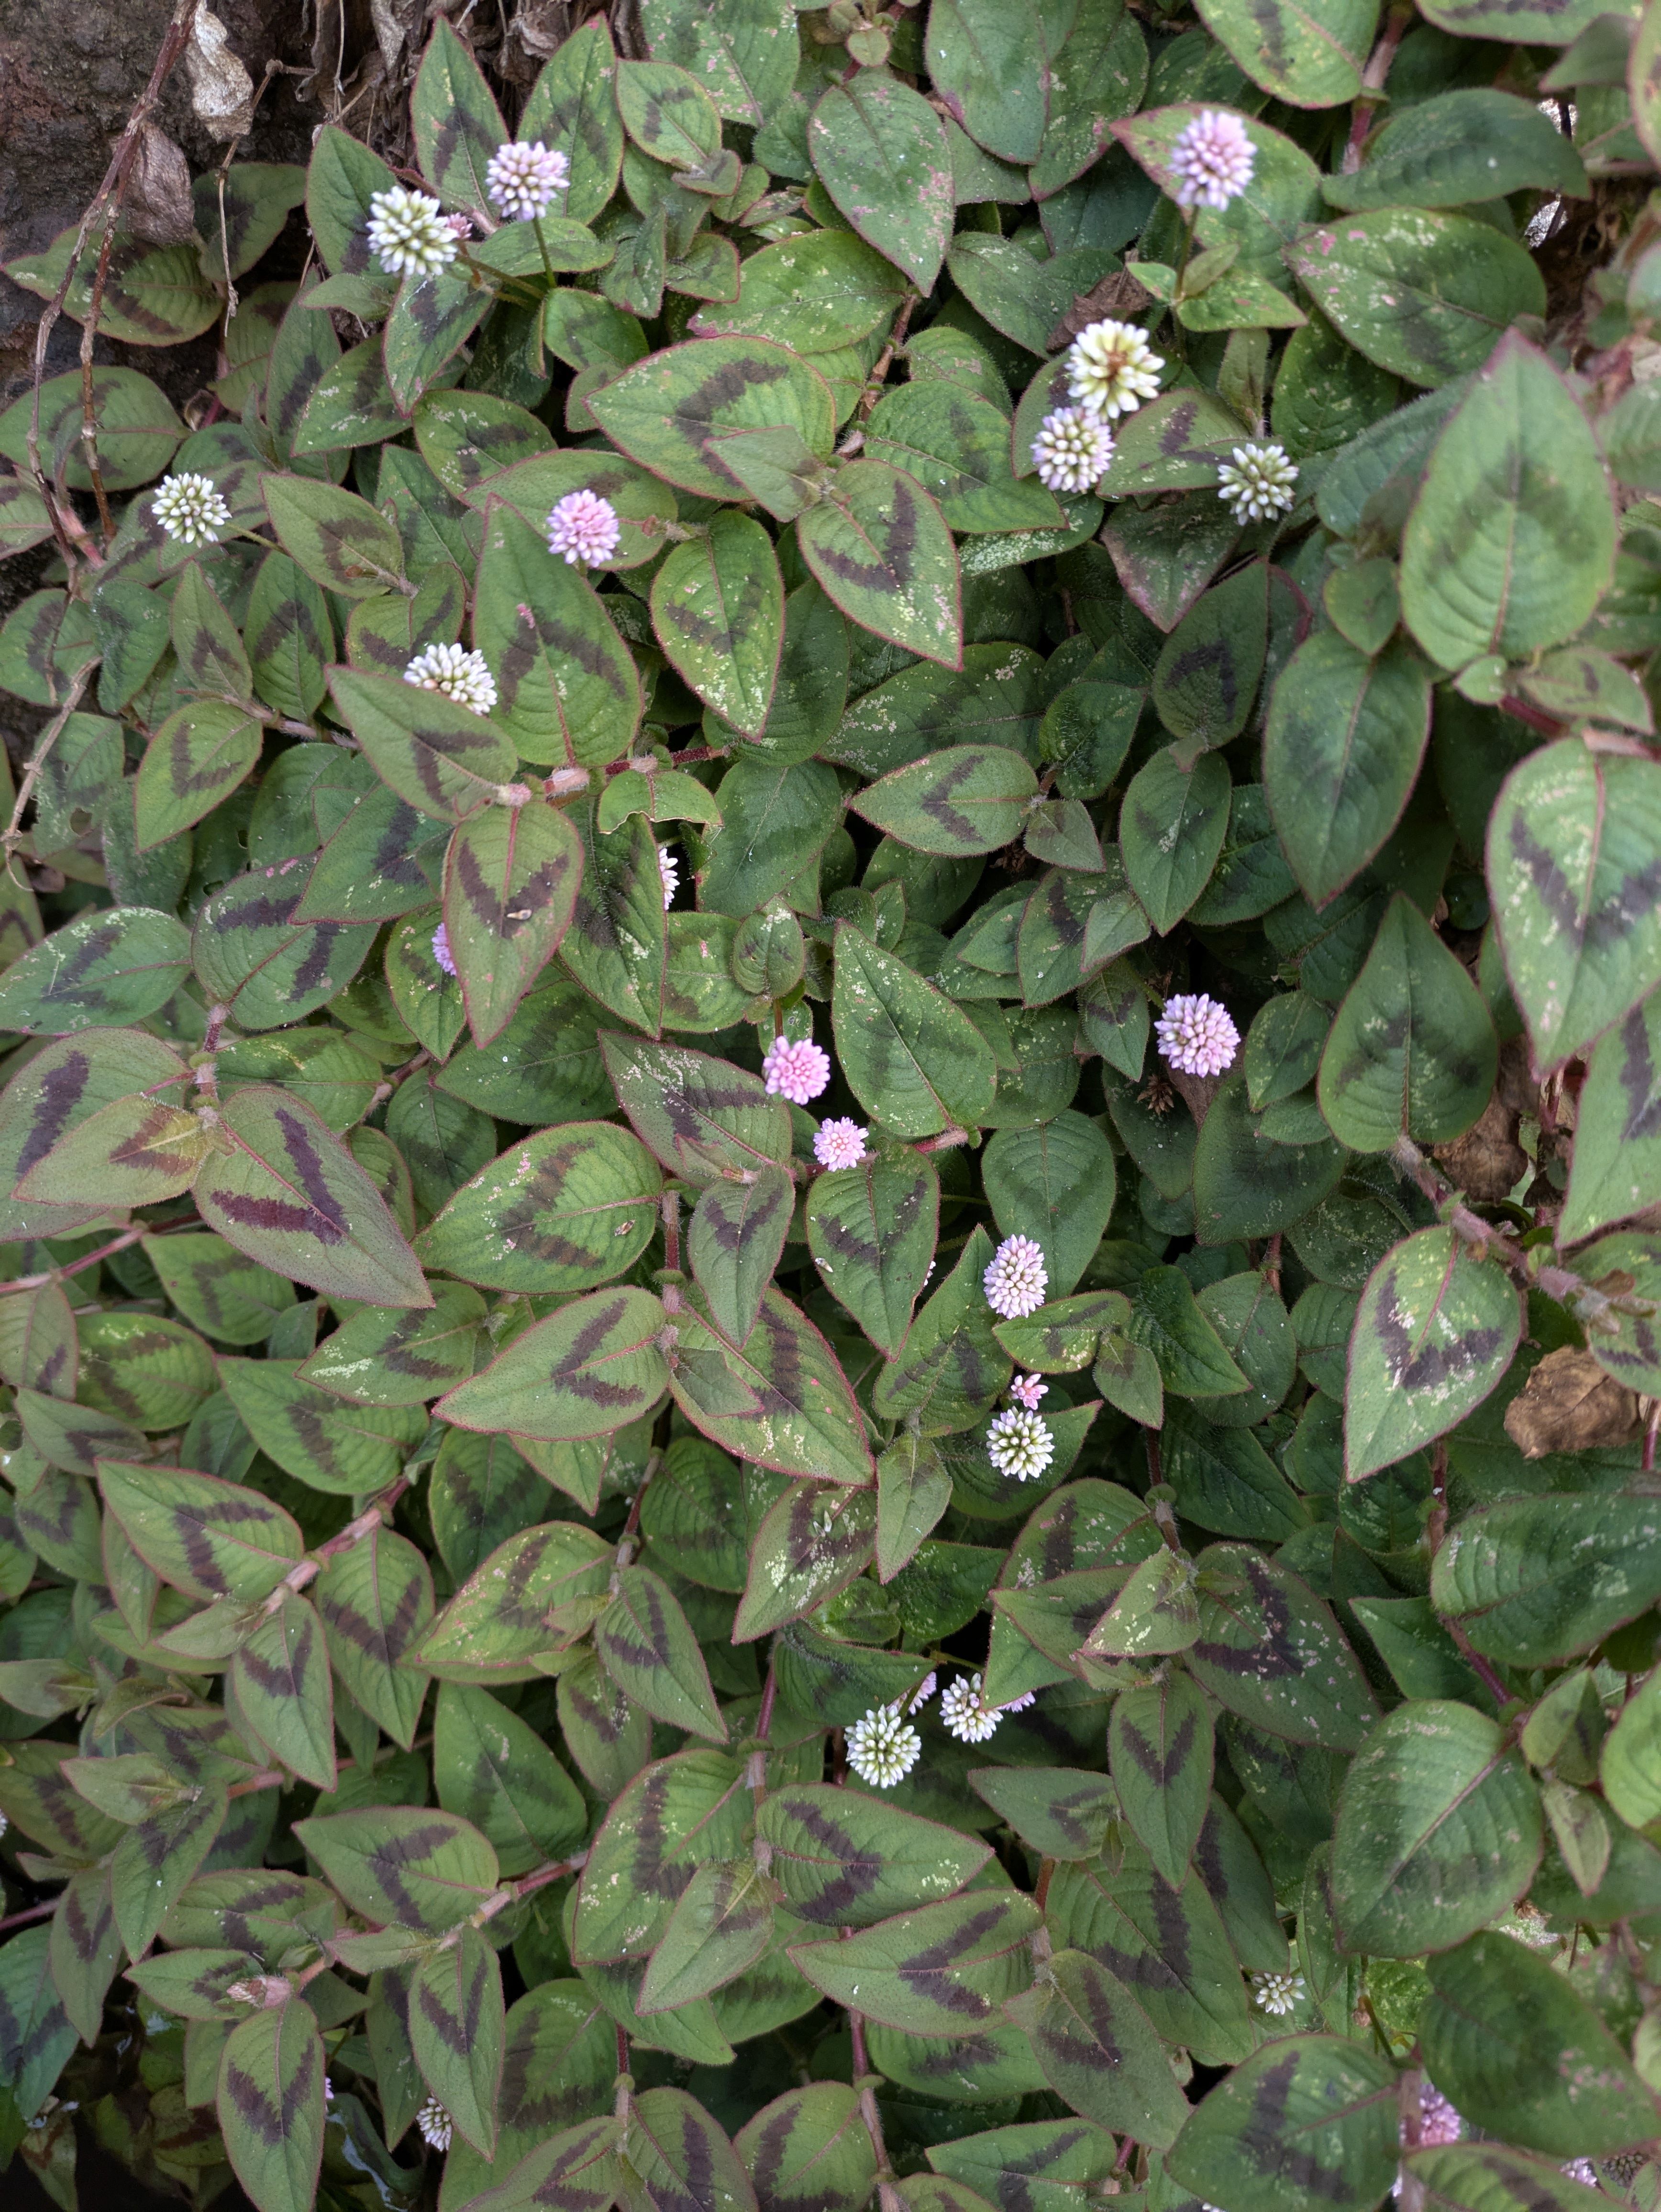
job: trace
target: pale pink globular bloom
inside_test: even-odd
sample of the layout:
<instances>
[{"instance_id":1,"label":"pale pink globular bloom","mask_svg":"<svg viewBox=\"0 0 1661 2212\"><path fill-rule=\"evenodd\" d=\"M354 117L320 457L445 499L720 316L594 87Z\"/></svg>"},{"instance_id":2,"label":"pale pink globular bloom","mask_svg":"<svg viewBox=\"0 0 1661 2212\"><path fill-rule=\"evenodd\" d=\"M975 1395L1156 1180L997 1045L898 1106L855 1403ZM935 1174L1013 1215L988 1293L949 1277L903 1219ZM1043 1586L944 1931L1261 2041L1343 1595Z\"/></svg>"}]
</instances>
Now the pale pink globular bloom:
<instances>
[{"instance_id":1,"label":"pale pink globular bloom","mask_svg":"<svg viewBox=\"0 0 1661 2212\"><path fill-rule=\"evenodd\" d=\"M473 236L473 224L472 216L465 212L456 211L450 213L447 218L449 228L458 240L469 240Z\"/></svg>"},{"instance_id":2,"label":"pale pink globular bloom","mask_svg":"<svg viewBox=\"0 0 1661 2212\"><path fill-rule=\"evenodd\" d=\"M867 1130L847 1116L824 1122L815 1134L813 1144L814 1157L820 1165L829 1170L841 1170L856 1165L866 1158Z\"/></svg>"},{"instance_id":3,"label":"pale pink globular bloom","mask_svg":"<svg viewBox=\"0 0 1661 2212\"><path fill-rule=\"evenodd\" d=\"M1017 1374L1009 1386L1009 1394L1020 1406L1031 1412L1037 1412L1039 1401L1048 1391L1049 1387L1037 1373L1025 1375Z\"/></svg>"},{"instance_id":4,"label":"pale pink globular bloom","mask_svg":"<svg viewBox=\"0 0 1661 2212\"><path fill-rule=\"evenodd\" d=\"M779 1036L773 1040L764 1058L763 1073L767 1093L782 1097L794 1104L804 1106L827 1089L832 1066L828 1054L811 1041L794 1042Z\"/></svg>"},{"instance_id":5,"label":"pale pink globular bloom","mask_svg":"<svg viewBox=\"0 0 1661 2212\"><path fill-rule=\"evenodd\" d=\"M1029 1315L1043 1304L1048 1279L1041 1246L1025 1236L1013 1235L1002 1240L983 1273L983 1289L989 1304L1001 1318L1019 1318Z\"/></svg>"},{"instance_id":6,"label":"pale pink globular bloom","mask_svg":"<svg viewBox=\"0 0 1661 2212\"><path fill-rule=\"evenodd\" d=\"M609 560L616 551L620 538L620 522L610 501L585 489L565 495L557 502L547 520L547 540L551 552L570 565L598 566Z\"/></svg>"},{"instance_id":7,"label":"pale pink globular bloom","mask_svg":"<svg viewBox=\"0 0 1661 2212\"><path fill-rule=\"evenodd\" d=\"M569 165L566 155L539 142L504 143L491 159L486 171L487 194L494 206L509 220L529 220L545 213L557 194L569 184Z\"/></svg>"},{"instance_id":8,"label":"pale pink globular bloom","mask_svg":"<svg viewBox=\"0 0 1661 2212\"><path fill-rule=\"evenodd\" d=\"M679 886L679 874L676 858L670 845L661 844L657 847L659 870L665 911L668 911Z\"/></svg>"},{"instance_id":9,"label":"pale pink globular bloom","mask_svg":"<svg viewBox=\"0 0 1661 2212\"><path fill-rule=\"evenodd\" d=\"M1003 1714L1013 1714L1025 1710L1036 1703L1036 1692L1030 1691L997 1709Z\"/></svg>"},{"instance_id":10,"label":"pale pink globular bloom","mask_svg":"<svg viewBox=\"0 0 1661 2212\"><path fill-rule=\"evenodd\" d=\"M1462 2140L1463 2126L1463 2118L1451 2101L1430 2083L1425 2081L1420 2090L1421 2118L1418 2146L1421 2148L1444 2147Z\"/></svg>"},{"instance_id":11,"label":"pale pink globular bloom","mask_svg":"<svg viewBox=\"0 0 1661 2212\"><path fill-rule=\"evenodd\" d=\"M1222 1073L1232 1065L1240 1043L1239 1033L1226 1008L1206 994L1174 994L1166 1000L1164 1012L1154 1026L1159 1052L1177 1072L1197 1077L1211 1077Z\"/></svg>"},{"instance_id":12,"label":"pale pink globular bloom","mask_svg":"<svg viewBox=\"0 0 1661 2212\"><path fill-rule=\"evenodd\" d=\"M1089 491L1108 468L1115 448L1114 434L1107 422L1080 404L1056 410L1045 416L1032 444L1031 455L1040 483L1049 490L1076 495Z\"/></svg>"},{"instance_id":13,"label":"pale pink globular bloom","mask_svg":"<svg viewBox=\"0 0 1661 2212\"><path fill-rule=\"evenodd\" d=\"M907 1706L908 1714L914 1714L934 1696L937 1685L937 1674L934 1670L931 1670L913 1694Z\"/></svg>"},{"instance_id":14,"label":"pale pink globular bloom","mask_svg":"<svg viewBox=\"0 0 1661 2212\"><path fill-rule=\"evenodd\" d=\"M432 954L435 963L443 974L453 978L457 977L458 970L450 948L447 926L441 921L434 933L431 943Z\"/></svg>"},{"instance_id":15,"label":"pale pink globular bloom","mask_svg":"<svg viewBox=\"0 0 1661 2212\"><path fill-rule=\"evenodd\" d=\"M1225 112L1204 111L1185 126L1173 144L1168 165L1175 180L1171 197L1184 210L1201 205L1220 210L1244 192L1252 179L1256 151L1239 118Z\"/></svg>"}]
</instances>

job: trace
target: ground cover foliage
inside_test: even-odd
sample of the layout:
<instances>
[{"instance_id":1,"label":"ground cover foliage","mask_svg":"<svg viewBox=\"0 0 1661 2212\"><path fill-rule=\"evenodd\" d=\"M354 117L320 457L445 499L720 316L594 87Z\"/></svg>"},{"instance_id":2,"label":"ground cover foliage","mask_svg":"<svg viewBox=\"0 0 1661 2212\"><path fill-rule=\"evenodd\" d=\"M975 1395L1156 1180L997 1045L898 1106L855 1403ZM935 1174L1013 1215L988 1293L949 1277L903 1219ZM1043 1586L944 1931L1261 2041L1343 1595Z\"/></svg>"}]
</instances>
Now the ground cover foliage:
<instances>
[{"instance_id":1,"label":"ground cover foliage","mask_svg":"<svg viewBox=\"0 0 1661 2212\"><path fill-rule=\"evenodd\" d=\"M57 550L0 636L20 747L0 898L0 2145L72 2207L77 2130L192 2203L239 2183L259 2210L883 2212L1361 2212L1376 2204L1562 2212L1661 2196L1661 1490L1652 1469L1661 1377L1661 788L1649 677L1661 639L1660 13L1573 0L1283 1L957 0L797 13L787 0L646 0L575 24L508 121L461 29L432 24L401 169L332 123L305 168L228 161L167 230L143 189L9 273L131 347L221 335L218 377L186 419L134 368L71 369L0 416L4 546ZM306 228L298 281L259 268Z\"/></svg>"}]
</instances>

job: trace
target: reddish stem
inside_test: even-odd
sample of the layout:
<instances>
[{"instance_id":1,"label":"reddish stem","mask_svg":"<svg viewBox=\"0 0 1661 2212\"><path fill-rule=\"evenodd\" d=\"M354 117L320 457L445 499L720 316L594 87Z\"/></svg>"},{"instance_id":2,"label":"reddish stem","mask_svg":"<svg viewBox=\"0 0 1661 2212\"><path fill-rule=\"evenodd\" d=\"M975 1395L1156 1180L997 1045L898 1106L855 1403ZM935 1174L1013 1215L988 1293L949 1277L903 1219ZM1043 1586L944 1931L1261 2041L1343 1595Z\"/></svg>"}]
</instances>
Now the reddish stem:
<instances>
[{"instance_id":1,"label":"reddish stem","mask_svg":"<svg viewBox=\"0 0 1661 2212\"><path fill-rule=\"evenodd\" d=\"M10 1930L49 1917L56 1911L59 1899L54 1898L0 1920L0 1935Z\"/></svg>"}]
</instances>

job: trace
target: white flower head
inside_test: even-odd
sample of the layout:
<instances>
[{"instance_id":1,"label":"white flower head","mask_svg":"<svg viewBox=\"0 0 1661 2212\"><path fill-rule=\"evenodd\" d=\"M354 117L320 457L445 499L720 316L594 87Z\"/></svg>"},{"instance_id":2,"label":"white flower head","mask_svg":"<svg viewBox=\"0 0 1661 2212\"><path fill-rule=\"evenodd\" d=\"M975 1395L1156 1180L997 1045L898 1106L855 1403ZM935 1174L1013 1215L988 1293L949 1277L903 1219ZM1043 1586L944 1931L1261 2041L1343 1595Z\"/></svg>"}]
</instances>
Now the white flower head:
<instances>
[{"instance_id":1,"label":"white flower head","mask_svg":"<svg viewBox=\"0 0 1661 2212\"><path fill-rule=\"evenodd\" d=\"M868 1130L846 1116L824 1121L815 1133L813 1143L814 1156L818 1164L828 1170L841 1170L858 1164L866 1158Z\"/></svg>"},{"instance_id":2,"label":"white flower head","mask_svg":"<svg viewBox=\"0 0 1661 2212\"><path fill-rule=\"evenodd\" d=\"M913 1694L906 1708L909 1714L915 1714L933 1698L937 1686L937 1673L932 1669Z\"/></svg>"},{"instance_id":3,"label":"white flower head","mask_svg":"<svg viewBox=\"0 0 1661 2212\"><path fill-rule=\"evenodd\" d=\"M457 976L458 969L450 947L447 925L441 921L433 933L431 950L435 963L445 975L453 978Z\"/></svg>"},{"instance_id":4,"label":"white flower head","mask_svg":"<svg viewBox=\"0 0 1661 2212\"><path fill-rule=\"evenodd\" d=\"M1036 1692L1029 1691L998 1709L1003 1714L1013 1714L1025 1710L1036 1702Z\"/></svg>"},{"instance_id":5,"label":"white flower head","mask_svg":"<svg viewBox=\"0 0 1661 2212\"><path fill-rule=\"evenodd\" d=\"M429 2094L417 2113L417 2125L423 2139L430 2148L445 2152L449 2148L453 2134L453 2121L447 2111L436 2098Z\"/></svg>"},{"instance_id":6,"label":"white flower head","mask_svg":"<svg viewBox=\"0 0 1661 2212\"><path fill-rule=\"evenodd\" d=\"M1240 1044L1238 1030L1224 1006L1206 994L1177 994L1167 999L1164 1012L1154 1025L1158 1050L1176 1071L1200 1078L1222 1074L1232 1064Z\"/></svg>"},{"instance_id":7,"label":"white flower head","mask_svg":"<svg viewBox=\"0 0 1661 2212\"><path fill-rule=\"evenodd\" d=\"M335 2094L331 2077L326 2073L324 2079L324 2091L326 2102L332 2102Z\"/></svg>"},{"instance_id":8,"label":"white flower head","mask_svg":"<svg viewBox=\"0 0 1661 2212\"><path fill-rule=\"evenodd\" d=\"M660 844L657 848L659 871L662 890L664 909L668 910L679 887L680 881L677 862L672 848L666 844Z\"/></svg>"},{"instance_id":9,"label":"white flower head","mask_svg":"<svg viewBox=\"0 0 1661 2212\"><path fill-rule=\"evenodd\" d=\"M153 496L152 509L156 520L169 538L189 545L218 543L218 533L231 524L231 511L209 476L189 473L164 477Z\"/></svg>"},{"instance_id":10,"label":"white flower head","mask_svg":"<svg viewBox=\"0 0 1661 2212\"><path fill-rule=\"evenodd\" d=\"M997 1414L988 1431L988 1455L996 1472L1024 1481L1040 1478L1054 1457L1054 1438L1041 1414L1018 1406Z\"/></svg>"},{"instance_id":11,"label":"white flower head","mask_svg":"<svg viewBox=\"0 0 1661 2212\"><path fill-rule=\"evenodd\" d=\"M1045 416L1032 444L1031 455L1040 483L1049 490L1074 494L1090 491L1110 463L1115 446L1114 434L1105 421L1080 404L1059 409Z\"/></svg>"},{"instance_id":12,"label":"white flower head","mask_svg":"<svg viewBox=\"0 0 1661 2212\"><path fill-rule=\"evenodd\" d=\"M989 1740L996 1730L1001 1716L999 1710L988 1705L983 1694L983 1674L977 1673L970 1676L958 1675L941 1695L940 1717L948 1732L962 1741L980 1743Z\"/></svg>"},{"instance_id":13,"label":"white flower head","mask_svg":"<svg viewBox=\"0 0 1661 2212\"><path fill-rule=\"evenodd\" d=\"M569 182L569 165L566 155L539 142L504 143L491 159L486 171L487 193L493 205L509 220L528 220L542 215Z\"/></svg>"},{"instance_id":14,"label":"white flower head","mask_svg":"<svg viewBox=\"0 0 1661 2212\"><path fill-rule=\"evenodd\" d=\"M1157 395L1164 358L1152 353L1146 331L1123 321L1107 319L1090 325L1074 339L1068 355L1071 392L1090 415L1116 418Z\"/></svg>"},{"instance_id":15,"label":"white flower head","mask_svg":"<svg viewBox=\"0 0 1661 2212\"><path fill-rule=\"evenodd\" d=\"M474 714L486 714L497 702L497 688L481 651L465 649L459 644L429 646L407 665L403 679L413 686L441 693Z\"/></svg>"},{"instance_id":16,"label":"white flower head","mask_svg":"<svg viewBox=\"0 0 1661 2212\"><path fill-rule=\"evenodd\" d=\"M1176 180L1171 193L1177 205L1186 210L1200 204L1220 210L1245 190L1252 179L1256 151L1239 118L1224 112L1205 111L1189 121L1173 144L1168 165Z\"/></svg>"},{"instance_id":17,"label":"white flower head","mask_svg":"<svg viewBox=\"0 0 1661 2212\"><path fill-rule=\"evenodd\" d=\"M1250 442L1233 449L1233 460L1219 466L1219 496L1230 506L1237 523L1266 520L1293 507L1296 495L1293 488L1299 471L1281 445Z\"/></svg>"},{"instance_id":18,"label":"white flower head","mask_svg":"<svg viewBox=\"0 0 1661 2212\"><path fill-rule=\"evenodd\" d=\"M598 566L611 559L620 539L620 522L610 501L585 489L562 496L550 513L547 524L547 540L551 552L570 565Z\"/></svg>"},{"instance_id":19,"label":"white flower head","mask_svg":"<svg viewBox=\"0 0 1661 2212\"><path fill-rule=\"evenodd\" d=\"M1048 1277L1040 1245L1021 1234L1004 1238L983 1273L983 1289L989 1304L1001 1318L1020 1318L1036 1311L1044 1302Z\"/></svg>"},{"instance_id":20,"label":"white flower head","mask_svg":"<svg viewBox=\"0 0 1661 2212\"><path fill-rule=\"evenodd\" d=\"M1037 1412L1040 1399L1048 1393L1049 1386L1037 1373L1024 1375L1018 1373L1009 1386L1009 1395L1022 1407L1030 1411Z\"/></svg>"},{"instance_id":21,"label":"white flower head","mask_svg":"<svg viewBox=\"0 0 1661 2212\"><path fill-rule=\"evenodd\" d=\"M922 1742L918 1733L901 1718L899 1702L870 1709L847 1734L847 1753L849 1766L867 1784L878 1789L891 1789L911 1770L921 1753Z\"/></svg>"},{"instance_id":22,"label":"white flower head","mask_svg":"<svg viewBox=\"0 0 1661 2212\"><path fill-rule=\"evenodd\" d=\"M1264 2013L1275 2016L1287 2016L1293 2012L1305 1994L1305 1984L1302 1973L1287 1971L1255 1972L1250 1977L1254 2000Z\"/></svg>"},{"instance_id":23,"label":"white flower head","mask_svg":"<svg viewBox=\"0 0 1661 2212\"><path fill-rule=\"evenodd\" d=\"M1588 2187L1597 2187L1598 2180L1597 2169L1590 2158L1581 2157L1563 2165L1561 2170L1567 2178Z\"/></svg>"},{"instance_id":24,"label":"white flower head","mask_svg":"<svg viewBox=\"0 0 1661 2212\"><path fill-rule=\"evenodd\" d=\"M435 198L397 185L371 197L368 234L370 248L384 271L395 276L432 276L455 259L459 241Z\"/></svg>"},{"instance_id":25,"label":"white flower head","mask_svg":"<svg viewBox=\"0 0 1661 2212\"><path fill-rule=\"evenodd\" d=\"M832 1066L828 1054L811 1041L794 1042L777 1036L770 1045L763 1060L763 1073L767 1093L782 1096L793 1103L804 1106L828 1087Z\"/></svg>"},{"instance_id":26,"label":"white flower head","mask_svg":"<svg viewBox=\"0 0 1661 2212\"><path fill-rule=\"evenodd\" d=\"M3 1838L7 1832L9 1826L7 1816L3 1813L0 1813L0 1838Z\"/></svg>"}]
</instances>

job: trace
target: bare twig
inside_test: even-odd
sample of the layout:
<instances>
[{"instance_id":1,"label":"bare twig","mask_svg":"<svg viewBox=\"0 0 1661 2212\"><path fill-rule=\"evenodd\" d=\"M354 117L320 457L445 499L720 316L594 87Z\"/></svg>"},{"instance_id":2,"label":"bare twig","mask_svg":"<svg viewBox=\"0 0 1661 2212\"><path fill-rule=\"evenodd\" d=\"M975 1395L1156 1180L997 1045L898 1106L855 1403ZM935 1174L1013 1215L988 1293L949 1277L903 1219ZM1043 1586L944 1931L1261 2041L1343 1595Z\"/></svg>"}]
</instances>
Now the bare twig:
<instances>
[{"instance_id":1,"label":"bare twig","mask_svg":"<svg viewBox=\"0 0 1661 2212\"><path fill-rule=\"evenodd\" d=\"M62 1266L0 1283L0 1296L38 1288L55 1279L66 1279L136 1243L150 1231L151 1224L130 1228L102 1246Z\"/></svg>"},{"instance_id":2,"label":"bare twig","mask_svg":"<svg viewBox=\"0 0 1661 2212\"><path fill-rule=\"evenodd\" d=\"M89 681L93 669L90 665L76 674L63 707L40 736L19 786L9 824L1 840L8 867L21 834L21 823L40 773L56 742L76 710Z\"/></svg>"}]
</instances>

